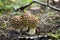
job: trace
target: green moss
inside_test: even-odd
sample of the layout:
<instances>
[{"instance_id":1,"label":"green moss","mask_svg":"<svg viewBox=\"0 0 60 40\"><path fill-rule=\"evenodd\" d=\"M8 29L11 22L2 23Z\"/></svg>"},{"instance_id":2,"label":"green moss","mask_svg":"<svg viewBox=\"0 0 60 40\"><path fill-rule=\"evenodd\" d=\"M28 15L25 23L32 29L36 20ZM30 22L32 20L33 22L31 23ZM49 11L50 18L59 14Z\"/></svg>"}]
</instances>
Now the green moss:
<instances>
[{"instance_id":1,"label":"green moss","mask_svg":"<svg viewBox=\"0 0 60 40\"><path fill-rule=\"evenodd\" d=\"M57 39L59 38L60 34L55 34L49 33L46 35L53 37Z\"/></svg>"}]
</instances>

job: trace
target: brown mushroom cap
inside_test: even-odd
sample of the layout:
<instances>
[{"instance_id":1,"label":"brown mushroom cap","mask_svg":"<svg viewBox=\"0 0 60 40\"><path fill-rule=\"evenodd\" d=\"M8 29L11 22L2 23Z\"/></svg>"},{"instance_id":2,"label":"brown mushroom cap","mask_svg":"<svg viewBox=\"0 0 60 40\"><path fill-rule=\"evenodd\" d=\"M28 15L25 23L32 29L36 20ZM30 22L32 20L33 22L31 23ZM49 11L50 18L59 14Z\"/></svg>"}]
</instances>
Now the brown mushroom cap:
<instances>
[{"instance_id":1,"label":"brown mushroom cap","mask_svg":"<svg viewBox=\"0 0 60 40\"><path fill-rule=\"evenodd\" d=\"M16 29L20 28L21 25L21 23L22 25L20 16L16 15L14 17L13 15L11 22L12 26Z\"/></svg>"},{"instance_id":2,"label":"brown mushroom cap","mask_svg":"<svg viewBox=\"0 0 60 40\"><path fill-rule=\"evenodd\" d=\"M35 28L39 22L38 16L37 18L35 15L34 15L30 13L25 13L20 16L16 15L12 17L12 19L13 27L16 28L16 29L21 27L22 25L24 27Z\"/></svg>"},{"instance_id":3,"label":"brown mushroom cap","mask_svg":"<svg viewBox=\"0 0 60 40\"><path fill-rule=\"evenodd\" d=\"M27 26L31 28L35 28L39 22L38 16L37 18L36 16L29 13L26 13L21 15L22 19L22 22L25 27Z\"/></svg>"}]
</instances>

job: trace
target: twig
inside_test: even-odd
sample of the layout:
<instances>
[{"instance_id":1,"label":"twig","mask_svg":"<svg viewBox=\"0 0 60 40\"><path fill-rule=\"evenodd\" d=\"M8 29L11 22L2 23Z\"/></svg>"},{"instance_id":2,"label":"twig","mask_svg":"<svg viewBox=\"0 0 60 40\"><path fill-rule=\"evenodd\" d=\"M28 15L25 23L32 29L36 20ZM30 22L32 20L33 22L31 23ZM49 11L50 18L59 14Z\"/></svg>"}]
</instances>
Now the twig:
<instances>
[{"instance_id":1,"label":"twig","mask_svg":"<svg viewBox=\"0 0 60 40\"><path fill-rule=\"evenodd\" d=\"M54 10L59 11L60 11L60 9L55 7L51 5L50 6L49 0L47 0L47 6Z\"/></svg>"},{"instance_id":2,"label":"twig","mask_svg":"<svg viewBox=\"0 0 60 40\"><path fill-rule=\"evenodd\" d=\"M37 3L41 5L47 6L47 7L50 7L52 9L56 11L60 11L60 9L53 6L49 4L49 0L47 1L47 3L43 3L43 2L37 2L37 1L34 1L29 4L21 7L17 9L15 11L18 11L19 9L23 10L33 4L33 3ZM47 4L48 3L48 4Z\"/></svg>"},{"instance_id":3,"label":"twig","mask_svg":"<svg viewBox=\"0 0 60 40\"><path fill-rule=\"evenodd\" d=\"M23 11L24 9L28 7L35 2L31 2L31 3L25 6L23 6L15 10L16 11L20 10L19 9Z\"/></svg>"},{"instance_id":4,"label":"twig","mask_svg":"<svg viewBox=\"0 0 60 40\"><path fill-rule=\"evenodd\" d=\"M60 9L50 5L50 4L47 6L56 11L59 11L60 13Z\"/></svg>"},{"instance_id":5,"label":"twig","mask_svg":"<svg viewBox=\"0 0 60 40\"><path fill-rule=\"evenodd\" d=\"M54 10L57 11L59 11L60 13L60 9L53 6L49 4L49 2L48 0L46 5L46 3L34 1L34 3L36 3L49 7Z\"/></svg>"}]
</instances>

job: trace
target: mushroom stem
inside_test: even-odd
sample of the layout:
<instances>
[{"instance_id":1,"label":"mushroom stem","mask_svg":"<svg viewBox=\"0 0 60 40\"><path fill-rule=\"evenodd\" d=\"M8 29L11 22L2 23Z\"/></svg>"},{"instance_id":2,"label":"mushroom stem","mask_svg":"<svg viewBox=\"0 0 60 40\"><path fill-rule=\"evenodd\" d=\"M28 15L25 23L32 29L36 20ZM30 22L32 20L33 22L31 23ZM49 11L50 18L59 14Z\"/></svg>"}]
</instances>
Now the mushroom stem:
<instances>
[{"instance_id":1,"label":"mushroom stem","mask_svg":"<svg viewBox=\"0 0 60 40\"><path fill-rule=\"evenodd\" d=\"M35 34L35 28L31 28L28 34Z\"/></svg>"}]
</instances>

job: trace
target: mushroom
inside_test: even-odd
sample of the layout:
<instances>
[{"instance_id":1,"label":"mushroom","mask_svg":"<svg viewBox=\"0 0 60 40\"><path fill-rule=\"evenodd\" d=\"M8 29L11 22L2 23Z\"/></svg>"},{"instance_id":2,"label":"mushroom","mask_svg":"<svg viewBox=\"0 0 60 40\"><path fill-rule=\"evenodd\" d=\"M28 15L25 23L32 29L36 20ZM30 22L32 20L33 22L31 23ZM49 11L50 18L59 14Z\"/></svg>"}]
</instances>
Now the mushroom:
<instances>
[{"instance_id":1,"label":"mushroom","mask_svg":"<svg viewBox=\"0 0 60 40\"><path fill-rule=\"evenodd\" d=\"M23 28L21 29L25 31L28 27L30 30L28 33L29 34L34 34L35 33L35 29L39 22L39 21L38 17L32 14L28 11L26 11L26 12L20 15L21 16L16 15L13 17L12 18L12 24L15 29L21 28L19 29Z\"/></svg>"}]
</instances>

